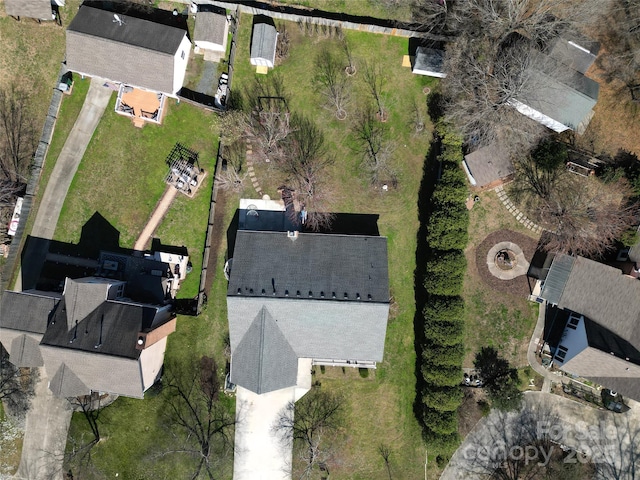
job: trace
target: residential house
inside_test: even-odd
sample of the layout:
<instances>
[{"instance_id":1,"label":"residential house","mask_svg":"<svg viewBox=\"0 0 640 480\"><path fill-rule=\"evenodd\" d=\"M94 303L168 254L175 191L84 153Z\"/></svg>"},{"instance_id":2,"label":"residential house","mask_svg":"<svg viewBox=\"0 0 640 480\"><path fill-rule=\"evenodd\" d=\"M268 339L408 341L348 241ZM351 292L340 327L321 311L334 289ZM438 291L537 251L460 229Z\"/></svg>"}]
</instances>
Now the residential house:
<instances>
[{"instance_id":1,"label":"residential house","mask_svg":"<svg viewBox=\"0 0 640 480\"><path fill-rule=\"evenodd\" d=\"M510 104L521 113L557 132L561 132L570 129L580 133L584 131L593 115L593 111L599 95L599 84L583 74L594 56L580 48L561 39L556 42L549 55L538 53L532 56L531 65L526 72L526 88L510 100Z\"/></svg>"},{"instance_id":2,"label":"residential house","mask_svg":"<svg viewBox=\"0 0 640 480\"><path fill-rule=\"evenodd\" d=\"M579 376L640 401L640 281L633 276L623 274L619 269L586 258L557 254L550 267L538 296L565 313L562 317L564 324L560 338L550 346L554 364L567 373Z\"/></svg>"},{"instance_id":3,"label":"residential house","mask_svg":"<svg viewBox=\"0 0 640 480\"><path fill-rule=\"evenodd\" d=\"M412 63L412 73L420 75L430 76L440 78L446 78L446 73L444 73L444 51L440 49L431 48L420 46L417 47L415 56Z\"/></svg>"},{"instance_id":4,"label":"residential house","mask_svg":"<svg viewBox=\"0 0 640 480\"><path fill-rule=\"evenodd\" d=\"M282 410L311 389L311 370L313 365L372 368L382 360L389 309L389 292L386 237L374 236L300 232L301 222L296 219L290 202L266 200L242 200L239 212L239 226L226 270L229 279L227 299L231 352L230 381L237 385L236 409L238 418L242 418L235 435L234 480L258 478L271 479L291 478L292 446L282 447L272 428Z\"/></svg>"},{"instance_id":5,"label":"residential house","mask_svg":"<svg viewBox=\"0 0 640 480\"><path fill-rule=\"evenodd\" d=\"M250 52L250 64L265 69L274 67L278 33L272 19L262 16L256 16L254 22L253 29Z\"/></svg>"},{"instance_id":6,"label":"residential house","mask_svg":"<svg viewBox=\"0 0 640 480\"><path fill-rule=\"evenodd\" d=\"M194 41L196 49L204 50L205 58L212 55L216 57L216 61L225 56L227 47L229 28L229 22L226 15L210 11L198 11L196 15L194 34Z\"/></svg>"},{"instance_id":7,"label":"residential house","mask_svg":"<svg viewBox=\"0 0 640 480\"><path fill-rule=\"evenodd\" d=\"M462 165L472 186L479 187L491 187L496 186L502 182L505 178L511 176L514 172L514 167L508 154L497 144L492 144L465 155Z\"/></svg>"},{"instance_id":8,"label":"residential house","mask_svg":"<svg viewBox=\"0 0 640 480\"><path fill-rule=\"evenodd\" d=\"M171 287L165 287L167 276L178 279L180 275L170 271L170 264L149 258L147 266L153 269L145 274L141 269L144 258L136 259L134 283L122 278L119 262L113 259L123 256L114 254L101 259L100 275L76 279L66 278L62 294L32 290L23 292L5 291L0 304L1 316L0 340L9 353L11 362L20 367L44 367L49 378L49 387L55 395L66 397L85 395L93 391L142 398L145 391L153 385L161 373L168 335L175 331L176 319L166 295L150 284L154 283L167 294Z\"/></svg>"},{"instance_id":9,"label":"residential house","mask_svg":"<svg viewBox=\"0 0 640 480\"><path fill-rule=\"evenodd\" d=\"M68 69L82 75L102 78L119 85L123 88L141 89L174 97L181 88L184 80L191 46L186 30L131 16L82 5L67 30L66 41L66 65Z\"/></svg>"},{"instance_id":10,"label":"residential house","mask_svg":"<svg viewBox=\"0 0 640 480\"><path fill-rule=\"evenodd\" d=\"M5 0L5 8L7 15L9 15L19 19L23 17L49 21L53 19L52 12L52 4L57 2L50 0ZM64 6L64 1L60 3Z\"/></svg>"}]
</instances>

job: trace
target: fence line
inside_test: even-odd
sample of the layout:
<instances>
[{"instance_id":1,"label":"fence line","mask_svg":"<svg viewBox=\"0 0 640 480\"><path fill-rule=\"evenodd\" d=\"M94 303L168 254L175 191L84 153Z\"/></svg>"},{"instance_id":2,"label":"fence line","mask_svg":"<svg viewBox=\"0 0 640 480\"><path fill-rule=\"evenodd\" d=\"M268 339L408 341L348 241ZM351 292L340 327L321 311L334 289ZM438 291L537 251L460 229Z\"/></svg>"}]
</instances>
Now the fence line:
<instances>
[{"instance_id":1,"label":"fence line","mask_svg":"<svg viewBox=\"0 0 640 480\"><path fill-rule=\"evenodd\" d=\"M242 3L220 0L202 0L198 4L207 4L230 10L234 10L253 15L263 15L278 19L299 23L304 22L345 29L403 37L418 37L438 41L448 41L449 37L421 31L418 24L345 14L305 8L288 5L272 5L263 2L249 1ZM178 0L187 4L194 3L188 0Z\"/></svg>"},{"instance_id":2,"label":"fence line","mask_svg":"<svg viewBox=\"0 0 640 480\"><path fill-rule=\"evenodd\" d=\"M5 264L0 274L0 294L1 296L15 272L20 253L27 221L32 208L35 196L48 150L53 134L63 96L63 92L58 88L63 76L66 72L66 68L62 65L53 90L49 108L45 119L41 136L33 158L30 175L28 182L16 233L13 237L10 246L9 254Z\"/></svg>"}]
</instances>

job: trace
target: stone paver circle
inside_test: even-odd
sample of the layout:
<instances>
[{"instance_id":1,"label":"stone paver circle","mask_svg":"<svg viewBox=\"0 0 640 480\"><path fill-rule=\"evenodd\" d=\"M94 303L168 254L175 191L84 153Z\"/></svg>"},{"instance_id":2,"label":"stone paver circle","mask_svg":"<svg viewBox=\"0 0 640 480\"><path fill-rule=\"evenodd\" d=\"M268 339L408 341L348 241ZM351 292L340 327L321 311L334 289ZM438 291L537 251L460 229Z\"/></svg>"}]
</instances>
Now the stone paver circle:
<instances>
[{"instance_id":1,"label":"stone paver circle","mask_svg":"<svg viewBox=\"0 0 640 480\"><path fill-rule=\"evenodd\" d=\"M526 259L522 250L517 244L507 241L496 243L488 252L486 260L487 266L491 274L500 279L505 280L510 280L519 276L526 274L528 270L529 263ZM509 257L514 256L514 260L512 263L512 268L500 268L496 261L497 255L502 252L509 252Z\"/></svg>"}]
</instances>

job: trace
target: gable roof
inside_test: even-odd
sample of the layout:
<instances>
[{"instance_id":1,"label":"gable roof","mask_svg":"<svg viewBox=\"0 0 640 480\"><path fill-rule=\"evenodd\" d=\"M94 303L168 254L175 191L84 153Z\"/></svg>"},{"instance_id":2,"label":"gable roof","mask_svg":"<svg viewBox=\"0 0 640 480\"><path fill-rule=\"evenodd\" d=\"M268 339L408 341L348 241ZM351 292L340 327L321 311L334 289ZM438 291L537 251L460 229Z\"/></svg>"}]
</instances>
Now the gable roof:
<instances>
[{"instance_id":1,"label":"gable roof","mask_svg":"<svg viewBox=\"0 0 640 480\"><path fill-rule=\"evenodd\" d=\"M465 155L464 160L477 186L484 186L510 175L514 172L514 168L510 158L506 152L496 144L492 144Z\"/></svg>"},{"instance_id":2,"label":"gable roof","mask_svg":"<svg viewBox=\"0 0 640 480\"><path fill-rule=\"evenodd\" d=\"M64 362L61 364L51 380L50 379L49 387L53 394L60 397L73 397L85 395L91 391Z\"/></svg>"},{"instance_id":3,"label":"gable roof","mask_svg":"<svg viewBox=\"0 0 640 480\"><path fill-rule=\"evenodd\" d=\"M102 281L97 282L87 281L89 279L83 279L75 280L68 277L65 282L65 288L64 295L66 307L66 317L67 329L71 329L76 323L81 321L89 315L94 310L107 300L109 288L109 283Z\"/></svg>"},{"instance_id":4,"label":"gable roof","mask_svg":"<svg viewBox=\"0 0 640 480\"><path fill-rule=\"evenodd\" d=\"M47 326L50 316L55 309L60 299L58 295L53 293L40 293L36 294L27 292L4 291L0 305L0 328L4 328L9 329L42 334L46 331Z\"/></svg>"},{"instance_id":5,"label":"gable roof","mask_svg":"<svg viewBox=\"0 0 640 480\"><path fill-rule=\"evenodd\" d=\"M297 382L298 358L296 354L266 307L263 307L255 318L234 352L231 374L231 381L258 394L261 394L288 387L295 386Z\"/></svg>"},{"instance_id":6,"label":"gable roof","mask_svg":"<svg viewBox=\"0 0 640 480\"><path fill-rule=\"evenodd\" d=\"M9 353L11 362L18 367L34 367L43 365L43 359L39 347L38 341L34 338L26 334L22 334L14 338L9 347Z\"/></svg>"},{"instance_id":7,"label":"gable roof","mask_svg":"<svg viewBox=\"0 0 640 480\"><path fill-rule=\"evenodd\" d=\"M237 234L227 295L255 297L266 295L272 298L286 299L307 298L332 300L335 292L335 300L350 302L389 302L389 291L386 237L300 233L294 241L284 232L253 231L239 230Z\"/></svg>"},{"instance_id":8,"label":"gable roof","mask_svg":"<svg viewBox=\"0 0 640 480\"><path fill-rule=\"evenodd\" d=\"M46 20L52 20L52 15L51 0L5 0L5 7L7 15L10 15L16 17L23 17Z\"/></svg>"},{"instance_id":9,"label":"gable roof","mask_svg":"<svg viewBox=\"0 0 640 480\"><path fill-rule=\"evenodd\" d=\"M94 353L124 357L134 359L139 358L141 350L136 349L136 344L138 333L151 327L156 316L157 311L156 307L111 301L106 301L102 303L85 317L72 325L68 326L67 321L67 310L74 308L65 297L59 305L49 327L42 338L41 344Z\"/></svg>"},{"instance_id":10,"label":"gable roof","mask_svg":"<svg viewBox=\"0 0 640 480\"><path fill-rule=\"evenodd\" d=\"M273 63L275 57L277 37L277 32L275 26L269 23L261 23L254 23L253 30L250 55L251 59L265 59Z\"/></svg>"},{"instance_id":11,"label":"gable roof","mask_svg":"<svg viewBox=\"0 0 640 480\"><path fill-rule=\"evenodd\" d=\"M113 12L82 5L67 30L66 43L66 52L67 68L72 71L125 83L161 92L173 93L174 57L186 35L186 30L120 14L121 24L114 20Z\"/></svg>"},{"instance_id":12,"label":"gable roof","mask_svg":"<svg viewBox=\"0 0 640 480\"><path fill-rule=\"evenodd\" d=\"M532 59L532 65L528 70L528 87L513 99L568 127L575 129L589 115L596 103L599 92L599 84L578 72L558 62L551 57L539 53Z\"/></svg>"},{"instance_id":13,"label":"gable roof","mask_svg":"<svg viewBox=\"0 0 640 480\"><path fill-rule=\"evenodd\" d=\"M565 32L562 36L558 37L549 50L549 55L560 62L581 73L584 74L595 61L600 48L599 43L578 34L572 34Z\"/></svg>"},{"instance_id":14,"label":"gable roof","mask_svg":"<svg viewBox=\"0 0 640 480\"><path fill-rule=\"evenodd\" d=\"M194 41L197 42L202 41L209 42L220 45L226 45L228 30L228 24L226 16L214 12L202 11L197 12L194 31Z\"/></svg>"}]
</instances>

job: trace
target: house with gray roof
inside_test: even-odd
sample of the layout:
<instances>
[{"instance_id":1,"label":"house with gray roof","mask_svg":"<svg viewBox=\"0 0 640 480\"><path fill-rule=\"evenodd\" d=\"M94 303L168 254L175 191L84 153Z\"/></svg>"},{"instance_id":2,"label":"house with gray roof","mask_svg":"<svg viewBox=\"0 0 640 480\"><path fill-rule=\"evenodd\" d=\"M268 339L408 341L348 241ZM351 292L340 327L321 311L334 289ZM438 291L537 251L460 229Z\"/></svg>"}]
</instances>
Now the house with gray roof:
<instances>
[{"instance_id":1,"label":"house with gray roof","mask_svg":"<svg viewBox=\"0 0 640 480\"><path fill-rule=\"evenodd\" d=\"M20 367L44 367L50 380L49 387L55 395L65 397L86 395L93 391L142 398L145 391L153 385L161 372L168 335L175 331L176 319L170 305L141 303L133 301L127 297L127 281L95 276L78 279L66 278L62 295L51 292L28 291L24 292L5 291L0 304L0 340L8 351L10 361Z\"/></svg>"},{"instance_id":2,"label":"house with gray roof","mask_svg":"<svg viewBox=\"0 0 640 480\"><path fill-rule=\"evenodd\" d=\"M313 364L372 368L382 360L389 307L389 291L386 237L241 229L237 233L229 277L227 301L232 359L231 364L231 382L259 394L296 385L298 359L311 359Z\"/></svg>"},{"instance_id":3,"label":"house with gray roof","mask_svg":"<svg viewBox=\"0 0 640 480\"><path fill-rule=\"evenodd\" d=\"M619 269L586 258L557 254L542 285L539 296L547 302L566 312L564 329L557 345L551 345L554 365L567 373L580 376L640 401L640 282L637 278L623 274Z\"/></svg>"},{"instance_id":4,"label":"house with gray roof","mask_svg":"<svg viewBox=\"0 0 640 480\"><path fill-rule=\"evenodd\" d=\"M161 93L174 97L181 88L185 77L191 46L186 30L123 14L115 14L109 11L82 5L67 30L66 41L66 65L68 69L81 75L102 78L117 83Z\"/></svg>"},{"instance_id":5,"label":"house with gray roof","mask_svg":"<svg viewBox=\"0 0 640 480\"><path fill-rule=\"evenodd\" d=\"M571 129L580 133L585 130L592 116L599 94L599 84L582 73L573 69L555 58L538 52L532 59L532 64L526 71L525 88L508 102L522 114L542 124L555 131L560 132Z\"/></svg>"},{"instance_id":6,"label":"house with gray roof","mask_svg":"<svg viewBox=\"0 0 640 480\"><path fill-rule=\"evenodd\" d=\"M275 64L275 57L278 33L272 19L262 16L255 16L250 50L250 61L251 65L273 68Z\"/></svg>"},{"instance_id":7,"label":"house with gray roof","mask_svg":"<svg viewBox=\"0 0 640 480\"><path fill-rule=\"evenodd\" d=\"M39 20L45 20L49 21L53 19L52 14L52 0L5 0L5 10L7 14L18 19L22 17L31 18Z\"/></svg>"}]
</instances>

